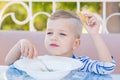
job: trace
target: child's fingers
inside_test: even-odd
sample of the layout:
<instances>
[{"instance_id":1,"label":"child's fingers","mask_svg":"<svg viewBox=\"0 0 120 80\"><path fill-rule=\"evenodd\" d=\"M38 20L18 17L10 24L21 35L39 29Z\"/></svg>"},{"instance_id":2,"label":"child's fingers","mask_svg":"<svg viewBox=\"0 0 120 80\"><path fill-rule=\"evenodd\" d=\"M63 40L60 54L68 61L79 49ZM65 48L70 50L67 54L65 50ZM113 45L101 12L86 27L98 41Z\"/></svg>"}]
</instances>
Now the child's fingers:
<instances>
[{"instance_id":1,"label":"child's fingers","mask_svg":"<svg viewBox=\"0 0 120 80\"><path fill-rule=\"evenodd\" d=\"M21 49L21 55L22 55L29 58L33 58L37 56L38 54L37 50L33 44L27 40L26 39L22 39L24 40L21 40L20 44L21 43L20 45Z\"/></svg>"},{"instance_id":2,"label":"child's fingers","mask_svg":"<svg viewBox=\"0 0 120 80\"><path fill-rule=\"evenodd\" d=\"M28 58L33 58L34 56L34 50L33 46L30 46L29 49L28 54Z\"/></svg>"},{"instance_id":3,"label":"child's fingers","mask_svg":"<svg viewBox=\"0 0 120 80\"><path fill-rule=\"evenodd\" d=\"M87 26L91 26L95 25L95 24L97 20L95 16L93 14L89 13L84 13L84 14L88 19L87 24L89 25Z\"/></svg>"},{"instance_id":4,"label":"child's fingers","mask_svg":"<svg viewBox=\"0 0 120 80\"><path fill-rule=\"evenodd\" d=\"M27 45L25 45L24 50L23 56L27 57L29 53L28 54L29 50L29 49Z\"/></svg>"},{"instance_id":5,"label":"child's fingers","mask_svg":"<svg viewBox=\"0 0 120 80\"><path fill-rule=\"evenodd\" d=\"M20 43L21 55L25 56L26 50L27 48L25 43L23 43L27 40L23 39L19 41L21 42Z\"/></svg>"},{"instance_id":6,"label":"child's fingers","mask_svg":"<svg viewBox=\"0 0 120 80\"><path fill-rule=\"evenodd\" d=\"M24 57L25 47L25 46L21 44L20 48L21 50L21 55L23 55Z\"/></svg>"},{"instance_id":7,"label":"child's fingers","mask_svg":"<svg viewBox=\"0 0 120 80\"><path fill-rule=\"evenodd\" d=\"M21 51L21 55L23 55L24 51L24 46L22 46L20 47Z\"/></svg>"},{"instance_id":8,"label":"child's fingers","mask_svg":"<svg viewBox=\"0 0 120 80\"><path fill-rule=\"evenodd\" d=\"M33 58L38 56L38 52L35 46L33 45L32 45L29 47L29 51L28 58L34 59ZM32 47L31 48L31 46L32 46Z\"/></svg>"},{"instance_id":9,"label":"child's fingers","mask_svg":"<svg viewBox=\"0 0 120 80\"><path fill-rule=\"evenodd\" d=\"M37 57L38 55L38 49L37 51L36 47L34 47L34 57Z\"/></svg>"},{"instance_id":10,"label":"child's fingers","mask_svg":"<svg viewBox=\"0 0 120 80\"><path fill-rule=\"evenodd\" d=\"M88 22L88 25L91 26L95 25L96 23L96 19L93 17L91 17Z\"/></svg>"},{"instance_id":11,"label":"child's fingers","mask_svg":"<svg viewBox=\"0 0 120 80\"><path fill-rule=\"evenodd\" d=\"M93 14L89 13L83 13L85 16L89 18L93 17Z\"/></svg>"}]
</instances>

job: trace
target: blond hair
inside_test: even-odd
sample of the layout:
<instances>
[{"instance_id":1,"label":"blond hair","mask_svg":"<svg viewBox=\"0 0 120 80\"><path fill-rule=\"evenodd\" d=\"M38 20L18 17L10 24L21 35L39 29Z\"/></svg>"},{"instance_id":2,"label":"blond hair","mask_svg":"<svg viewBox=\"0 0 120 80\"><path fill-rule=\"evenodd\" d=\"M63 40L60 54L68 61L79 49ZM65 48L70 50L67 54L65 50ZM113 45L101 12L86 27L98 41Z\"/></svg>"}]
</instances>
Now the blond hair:
<instances>
[{"instance_id":1,"label":"blond hair","mask_svg":"<svg viewBox=\"0 0 120 80\"><path fill-rule=\"evenodd\" d=\"M66 19L76 19L74 21L76 24L76 26L73 26L76 34L77 34L77 36L79 39L82 32L82 23L78 15L77 14L70 11L63 10L59 10L55 12L51 14L52 15L48 18L51 20L55 20L63 18Z\"/></svg>"}]
</instances>

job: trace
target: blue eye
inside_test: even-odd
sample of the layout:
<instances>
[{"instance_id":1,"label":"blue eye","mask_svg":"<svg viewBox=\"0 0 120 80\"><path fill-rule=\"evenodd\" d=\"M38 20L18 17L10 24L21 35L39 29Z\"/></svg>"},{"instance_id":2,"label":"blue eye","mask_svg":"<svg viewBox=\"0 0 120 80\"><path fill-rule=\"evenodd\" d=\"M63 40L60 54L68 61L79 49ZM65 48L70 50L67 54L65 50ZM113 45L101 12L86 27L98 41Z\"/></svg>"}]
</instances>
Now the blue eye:
<instances>
[{"instance_id":1,"label":"blue eye","mask_svg":"<svg viewBox=\"0 0 120 80\"><path fill-rule=\"evenodd\" d=\"M61 34L59 35L66 36L66 34L64 33L59 33Z\"/></svg>"}]
</instances>

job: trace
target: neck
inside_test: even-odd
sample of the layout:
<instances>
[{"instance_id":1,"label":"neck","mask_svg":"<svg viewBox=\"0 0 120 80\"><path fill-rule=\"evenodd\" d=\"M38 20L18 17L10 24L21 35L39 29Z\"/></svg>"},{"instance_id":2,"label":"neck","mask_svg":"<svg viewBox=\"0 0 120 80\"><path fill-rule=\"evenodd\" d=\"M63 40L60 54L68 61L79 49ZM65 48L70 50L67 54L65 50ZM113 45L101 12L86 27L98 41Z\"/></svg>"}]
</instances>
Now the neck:
<instances>
[{"instance_id":1,"label":"neck","mask_svg":"<svg viewBox=\"0 0 120 80\"><path fill-rule=\"evenodd\" d=\"M55 56L59 56L66 57L70 57L71 58L73 54L72 53L70 54L69 52L69 54L57 55L52 55Z\"/></svg>"}]
</instances>

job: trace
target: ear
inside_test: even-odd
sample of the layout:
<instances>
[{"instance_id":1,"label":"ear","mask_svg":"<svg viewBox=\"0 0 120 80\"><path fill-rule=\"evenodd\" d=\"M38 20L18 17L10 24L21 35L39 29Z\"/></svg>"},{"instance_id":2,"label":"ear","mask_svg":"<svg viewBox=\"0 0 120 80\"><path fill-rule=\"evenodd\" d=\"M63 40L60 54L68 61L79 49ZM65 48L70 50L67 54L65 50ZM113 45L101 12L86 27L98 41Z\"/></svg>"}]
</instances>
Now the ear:
<instances>
[{"instance_id":1,"label":"ear","mask_svg":"<svg viewBox=\"0 0 120 80\"><path fill-rule=\"evenodd\" d=\"M80 45L80 39L76 39L74 45L73 46L73 50L77 49Z\"/></svg>"}]
</instances>

